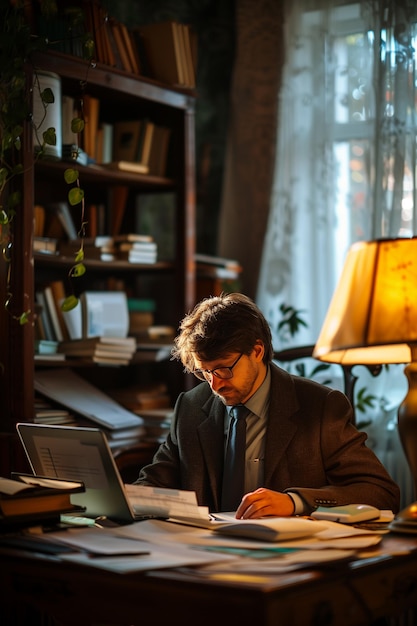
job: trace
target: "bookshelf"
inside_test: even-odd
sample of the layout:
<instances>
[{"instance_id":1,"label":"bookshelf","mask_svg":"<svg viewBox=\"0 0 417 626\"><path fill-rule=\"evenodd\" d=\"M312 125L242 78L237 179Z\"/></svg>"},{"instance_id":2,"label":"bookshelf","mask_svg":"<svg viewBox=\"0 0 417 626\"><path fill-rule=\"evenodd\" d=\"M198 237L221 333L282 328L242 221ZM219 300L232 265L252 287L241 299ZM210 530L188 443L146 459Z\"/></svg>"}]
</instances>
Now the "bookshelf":
<instances>
[{"instance_id":1,"label":"bookshelf","mask_svg":"<svg viewBox=\"0 0 417 626\"><path fill-rule=\"evenodd\" d=\"M94 165L70 165L77 169L85 192L86 201L108 207L110 190L126 189L128 199L123 217L123 230L133 232L135 228L135 207L142 193L153 194L170 193L173 199L173 256L149 265L117 260L109 262L85 258L87 271L79 283L73 282L74 289L80 293L87 289L108 288L109 278L123 283L130 294L155 298L157 323L177 327L179 320L195 303L195 275L194 260L195 238L195 208L194 93L184 88L164 85L155 80L97 63L89 67L86 79L86 62L77 57L55 52L36 54L35 63L38 70L55 73L61 78L62 94L74 97L80 97L80 84L86 80L85 92L100 101L100 116L103 121L113 123L122 119L151 119L153 123L170 129L170 140L166 171L163 176L127 172ZM16 220L14 231L12 289L15 309L34 311L36 290L48 281L61 280L66 284L66 273L72 262L70 258L33 252L34 206L65 201L69 190L62 174L69 164L59 160L34 160L32 128L27 122L23 136L24 173L16 183L22 194L22 212ZM2 368L0 379L0 475L8 476L11 470L25 470L25 463L16 438L15 425L17 421L32 421L34 416L34 380L36 368L57 368L63 365L45 356L38 360L34 359L35 324L32 317L30 323L21 326L0 306L1 341L0 346L0 361ZM87 380L105 388L110 384L136 383L160 378L168 380L173 400L178 392L189 385L178 364L167 361L163 363L140 363L127 368L96 367L82 363L74 366ZM0 299L6 300L5 288L7 267L3 264L0 271ZM77 206L72 208L76 225L80 210ZM28 66L28 86L32 81L31 70Z\"/></svg>"}]
</instances>

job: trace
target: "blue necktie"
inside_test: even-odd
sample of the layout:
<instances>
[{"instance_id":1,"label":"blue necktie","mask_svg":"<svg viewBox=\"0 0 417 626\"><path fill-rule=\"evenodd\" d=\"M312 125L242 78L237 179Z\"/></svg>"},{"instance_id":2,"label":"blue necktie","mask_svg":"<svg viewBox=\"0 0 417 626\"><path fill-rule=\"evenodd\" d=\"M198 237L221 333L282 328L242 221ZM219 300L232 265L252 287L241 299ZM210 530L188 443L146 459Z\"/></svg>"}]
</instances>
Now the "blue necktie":
<instances>
[{"instance_id":1,"label":"blue necktie","mask_svg":"<svg viewBox=\"0 0 417 626\"><path fill-rule=\"evenodd\" d=\"M221 507L221 511L235 511L239 505L244 494L245 474L246 433L246 418L250 411L248 408L241 404L233 407L231 411L231 419L229 429L223 475L223 481Z\"/></svg>"}]
</instances>

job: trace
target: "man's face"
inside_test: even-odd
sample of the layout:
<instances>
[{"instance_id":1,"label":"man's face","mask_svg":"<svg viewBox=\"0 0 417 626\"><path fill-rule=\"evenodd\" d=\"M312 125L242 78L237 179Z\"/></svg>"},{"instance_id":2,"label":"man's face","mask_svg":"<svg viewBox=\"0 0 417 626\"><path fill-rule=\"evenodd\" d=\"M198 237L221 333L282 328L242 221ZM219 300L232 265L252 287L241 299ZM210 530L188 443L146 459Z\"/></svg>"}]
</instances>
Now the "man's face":
<instances>
[{"instance_id":1,"label":"man's face","mask_svg":"<svg viewBox=\"0 0 417 626\"><path fill-rule=\"evenodd\" d=\"M255 345L251 353L248 355L237 353L231 353L224 357L213 361L201 361L194 356L194 369L203 371L207 382L210 386L213 393L221 399L224 404L231 405L245 403L256 391L265 379L266 371L266 366L262 360L264 353L264 345L261 343ZM233 376L230 378L221 378L212 371L221 368L229 368L232 367L232 372Z\"/></svg>"}]
</instances>

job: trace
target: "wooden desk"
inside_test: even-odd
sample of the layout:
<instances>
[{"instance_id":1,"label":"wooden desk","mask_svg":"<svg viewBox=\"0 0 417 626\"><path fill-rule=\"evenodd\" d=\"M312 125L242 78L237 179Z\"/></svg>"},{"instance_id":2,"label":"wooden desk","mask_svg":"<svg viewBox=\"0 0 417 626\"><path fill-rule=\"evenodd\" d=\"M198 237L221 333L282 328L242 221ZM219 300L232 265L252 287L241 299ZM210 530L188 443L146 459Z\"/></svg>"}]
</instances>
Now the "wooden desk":
<instances>
[{"instance_id":1,"label":"wooden desk","mask_svg":"<svg viewBox=\"0 0 417 626\"><path fill-rule=\"evenodd\" d=\"M368 626L373 620L382 616L399 616L409 608L417 606L417 539L391 535L383 538L383 549L391 554L379 555L347 563L272 576L225 575L221 577L203 578L190 571L160 570L142 574L118 575L108 572L61 562L58 558L4 549L0 550L1 624L35 625L34 617L27 621L31 611L41 611L54 617L59 625L99 626L208 626L228 624L243 626ZM20 615L13 622L11 616L17 611Z\"/></svg>"}]
</instances>

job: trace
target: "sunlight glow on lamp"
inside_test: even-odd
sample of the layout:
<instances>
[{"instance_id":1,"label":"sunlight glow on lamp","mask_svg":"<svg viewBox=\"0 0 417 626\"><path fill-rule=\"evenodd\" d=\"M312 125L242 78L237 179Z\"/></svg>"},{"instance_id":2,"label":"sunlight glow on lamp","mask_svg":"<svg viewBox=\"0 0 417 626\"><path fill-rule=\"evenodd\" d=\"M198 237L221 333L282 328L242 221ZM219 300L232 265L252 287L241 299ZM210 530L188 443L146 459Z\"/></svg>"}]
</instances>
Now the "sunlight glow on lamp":
<instances>
[{"instance_id":1,"label":"sunlight glow on lamp","mask_svg":"<svg viewBox=\"0 0 417 626\"><path fill-rule=\"evenodd\" d=\"M406 364L405 371L409 386L407 395L398 409L398 425L401 442L414 478L415 491L417 495L417 237L407 239L384 239L354 244L348 252L342 274L333 296L318 339L313 352L313 357L322 361L347 365L395 364Z\"/></svg>"}]
</instances>

